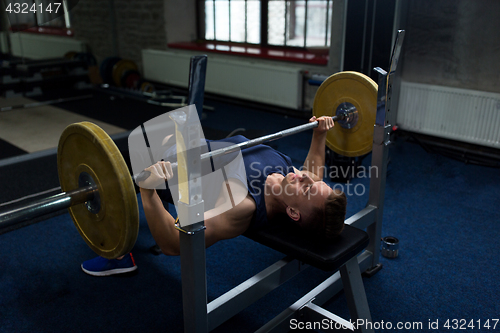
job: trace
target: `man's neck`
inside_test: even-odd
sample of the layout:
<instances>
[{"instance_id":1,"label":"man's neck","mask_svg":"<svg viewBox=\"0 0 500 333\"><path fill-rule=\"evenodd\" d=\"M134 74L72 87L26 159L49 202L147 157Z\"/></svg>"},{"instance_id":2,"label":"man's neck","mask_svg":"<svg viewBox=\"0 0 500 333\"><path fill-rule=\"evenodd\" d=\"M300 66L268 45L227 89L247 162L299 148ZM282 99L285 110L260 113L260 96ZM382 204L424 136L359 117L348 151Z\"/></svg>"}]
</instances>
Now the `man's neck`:
<instances>
[{"instance_id":1,"label":"man's neck","mask_svg":"<svg viewBox=\"0 0 500 333\"><path fill-rule=\"evenodd\" d=\"M275 180L277 179L272 179L268 177L266 180L266 184L264 192L264 198L266 206L266 210L268 218L272 218L277 215L284 213L286 213L286 205L281 197L281 191L280 184Z\"/></svg>"}]
</instances>

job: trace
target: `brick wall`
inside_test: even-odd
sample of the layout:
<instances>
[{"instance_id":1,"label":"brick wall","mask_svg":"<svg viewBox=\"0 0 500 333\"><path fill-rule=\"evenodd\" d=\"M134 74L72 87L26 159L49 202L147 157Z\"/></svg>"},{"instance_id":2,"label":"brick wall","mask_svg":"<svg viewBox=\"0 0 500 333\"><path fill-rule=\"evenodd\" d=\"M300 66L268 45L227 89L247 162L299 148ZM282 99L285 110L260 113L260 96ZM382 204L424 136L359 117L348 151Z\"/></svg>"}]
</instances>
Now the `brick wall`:
<instances>
[{"instance_id":1,"label":"brick wall","mask_svg":"<svg viewBox=\"0 0 500 333\"><path fill-rule=\"evenodd\" d=\"M166 49L167 45L167 41L165 25L164 4L164 0L115 0L114 5L116 20L116 31L117 29L119 55L123 58L131 59L135 61L141 66L141 50L147 48L162 49Z\"/></svg>"},{"instance_id":2,"label":"brick wall","mask_svg":"<svg viewBox=\"0 0 500 333\"><path fill-rule=\"evenodd\" d=\"M403 79L414 82L500 93L500 61L500 52L498 32L500 28L500 21L497 16L500 11L500 2L487 0L461 0L455 1L437 0L419 0L410 2L407 33L405 38Z\"/></svg>"},{"instance_id":3,"label":"brick wall","mask_svg":"<svg viewBox=\"0 0 500 333\"><path fill-rule=\"evenodd\" d=\"M86 0L80 2L72 11L72 27L75 33L75 38L87 43L91 52L95 55L99 63L108 56L117 55L125 59L130 59L134 61L141 67L141 50L146 48L165 49L167 45L164 12L164 0Z\"/></svg>"},{"instance_id":4,"label":"brick wall","mask_svg":"<svg viewBox=\"0 0 500 333\"><path fill-rule=\"evenodd\" d=\"M76 39L86 42L89 47L89 51L93 53L100 63L107 56L113 55L113 37L112 33L113 29L111 21L111 8L108 1L90 0L85 0L78 3L71 11L71 25L74 30Z\"/></svg>"}]
</instances>

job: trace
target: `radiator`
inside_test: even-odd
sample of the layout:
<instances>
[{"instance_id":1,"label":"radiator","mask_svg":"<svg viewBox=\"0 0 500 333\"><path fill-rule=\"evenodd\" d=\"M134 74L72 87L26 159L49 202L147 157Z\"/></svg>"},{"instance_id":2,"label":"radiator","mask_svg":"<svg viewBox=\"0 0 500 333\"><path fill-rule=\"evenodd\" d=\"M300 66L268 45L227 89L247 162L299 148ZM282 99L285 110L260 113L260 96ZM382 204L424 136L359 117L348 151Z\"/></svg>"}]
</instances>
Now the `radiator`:
<instances>
[{"instance_id":1,"label":"radiator","mask_svg":"<svg viewBox=\"0 0 500 333\"><path fill-rule=\"evenodd\" d=\"M83 52L87 52L87 48L86 44L71 37L45 35L43 34L16 32L18 33L11 33L10 36L12 55L32 59L39 59L63 57L68 51Z\"/></svg>"},{"instance_id":2,"label":"radiator","mask_svg":"<svg viewBox=\"0 0 500 333\"><path fill-rule=\"evenodd\" d=\"M302 84L301 73L300 69L276 65L263 64L250 61L215 58L209 55L208 60L205 90L208 92L268 104L295 109L301 108ZM191 55L183 52L151 50L143 50L142 55L145 79L162 83L184 87L188 87L188 74Z\"/></svg>"},{"instance_id":3,"label":"radiator","mask_svg":"<svg viewBox=\"0 0 500 333\"><path fill-rule=\"evenodd\" d=\"M401 86L397 119L398 126L404 130L475 144L497 148L500 148L500 94L494 93L423 84L413 83L402 81Z\"/></svg>"}]
</instances>

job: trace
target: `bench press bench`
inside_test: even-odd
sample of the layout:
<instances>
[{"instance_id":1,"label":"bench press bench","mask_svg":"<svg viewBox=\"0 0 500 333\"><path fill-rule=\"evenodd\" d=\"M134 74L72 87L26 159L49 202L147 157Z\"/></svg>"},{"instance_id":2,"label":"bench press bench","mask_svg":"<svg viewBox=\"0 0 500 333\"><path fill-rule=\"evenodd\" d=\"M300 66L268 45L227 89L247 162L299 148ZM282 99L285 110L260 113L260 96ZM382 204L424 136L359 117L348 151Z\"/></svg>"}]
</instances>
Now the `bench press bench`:
<instances>
[{"instance_id":1,"label":"bench press bench","mask_svg":"<svg viewBox=\"0 0 500 333\"><path fill-rule=\"evenodd\" d=\"M389 72L377 67L378 78L377 106L372 149L372 165L375 169L370 169L370 192L367 206L345 221L345 230L333 241L326 241L307 234L290 223L286 225L276 221L259 230L247 232L245 236L288 256L279 261L207 304L204 223L188 224L184 227L179 226L184 323L184 332L209 332L309 266L334 272L332 275L261 328L256 332L289 332L292 319L304 322L321 322L326 319L335 324L327 330L342 331L373 332L371 325L352 325L360 320L364 323L371 323L371 316L361 276L361 270L371 276L381 268L379 261L380 245L390 133L397 114L391 104L392 87L405 31L399 31L394 45ZM195 104L198 111L202 109L206 59L192 58L190 72L188 105ZM351 318L351 323L320 307L343 289L345 293ZM203 201L198 201L188 204L178 203L177 214L185 216L181 221L191 221L191 217L203 213ZM198 159L200 155L199 150L190 149L185 162L189 177L201 174ZM183 119L182 137L193 142L199 142L199 132L189 130L190 124ZM188 183L190 196L196 197L201 191L199 185Z\"/></svg>"},{"instance_id":2,"label":"bench press bench","mask_svg":"<svg viewBox=\"0 0 500 333\"><path fill-rule=\"evenodd\" d=\"M244 233L245 236L261 244L287 255L284 259L279 261L208 304L208 322L209 330L213 329L302 271L309 266L339 274L342 278L352 323L360 319L366 321L372 321L362 281L357 259L357 255L364 250L369 243L369 238L367 233L355 227L346 225L344 231L334 240L319 239L316 235L308 234L294 225L280 221L274 221L264 228ZM337 293L332 287L334 280L329 278L321 286L302 298L259 330L258 332L289 332L292 319L307 322L320 322L324 319L330 320L331 326L339 328L346 327L351 331L354 327L351 323L319 307ZM362 332L371 332L368 330L358 330Z\"/></svg>"},{"instance_id":3,"label":"bench press bench","mask_svg":"<svg viewBox=\"0 0 500 333\"><path fill-rule=\"evenodd\" d=\"M271 222L268 226L258 230L245 233L245 236L263 245L290 256L307 264L316 267L325 271L332 271L337 270L350 259L360 253L369 244L369 238L367 233L352 226L346 225L341 235L332 240L320 239L316 236L305 233L304 230L290 224L286 224L280 221L276 223Z\"/></svg>"}]
</instances>

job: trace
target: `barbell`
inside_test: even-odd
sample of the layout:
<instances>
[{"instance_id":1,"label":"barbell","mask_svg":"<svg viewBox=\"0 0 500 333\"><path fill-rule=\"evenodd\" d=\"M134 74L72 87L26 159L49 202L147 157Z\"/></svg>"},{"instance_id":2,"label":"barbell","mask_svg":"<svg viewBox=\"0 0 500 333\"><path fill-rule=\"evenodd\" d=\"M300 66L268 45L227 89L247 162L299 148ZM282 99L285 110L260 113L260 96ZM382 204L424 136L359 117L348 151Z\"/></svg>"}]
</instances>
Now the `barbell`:
<instances>
[{"instance_id":1,"label":"barbell","mask_svg":"<svg viewBox=\"0 0 500 333\"><path fill-rule=\"evenodd\" d=\"M86 63L89 66L95 66L97 65L97 61L95 57L92 53L88 52L84 52L68 51L64 56L65 59L74 60L79 60Z\"/></svg>"},{"instance_id":2,"label":"barbell","mask_svg":"<svg viewBox=\"0 0 500 333\"><path fill-rule=\"evenodd\" d=\"M121 154L111 138L98 126L88 121L69 125L63 132L59 141L57 155L58 172L62 193L38 200L30 204L8 209L0 213L0 230L29 219L67 208L78 231L90 248L100 256L110 259L116 258L129 252L134 245L138 235L139 221L138 203L132 177ZM372 147L373 129L376 114L377 86L368 76L354 72L341 72L328 77L319 88L314 101L313 114L317 117L330 115L337 124L327 135L327 146L338 153L347 156L358 156L368 153ZM319 126L316 121L200 155L202 159L218 156L298 133Z\"/></svg>"},{"instance_id":3,"label":"barbell","mask_svg":"<svg viewBox=\"0 0 500 333\"><path fill-rule=\"evenodd\" d=\"M48 198L44 198L25 206L19 206L0 213L0 230L26 220L67 208L72 219L78 231L89 247L99 255L108 259L116 258L130 251L135 243L138 234L139 222L138 204L134 185L123 157L113 141L106 132L96 125L89 122L82 122L69 125L63 132L59 141L57 155L58 174L61 187L63 192Z\"/></svg>"},{"instance_id":4,"label":"barbell","mask_svg":"<svg viewBox=\"0 0 500 333\"><path fill-rule=\"evenodd\" d=\"M131 60L123 59L120 57L108 57L103 60L99 68L99 72L104 83L116 86L116 87L132 89L150 93L155 90L154 86L149 82L142 79L140 73L139 73L137 64Z\"/></svg>"}]
</instances>

